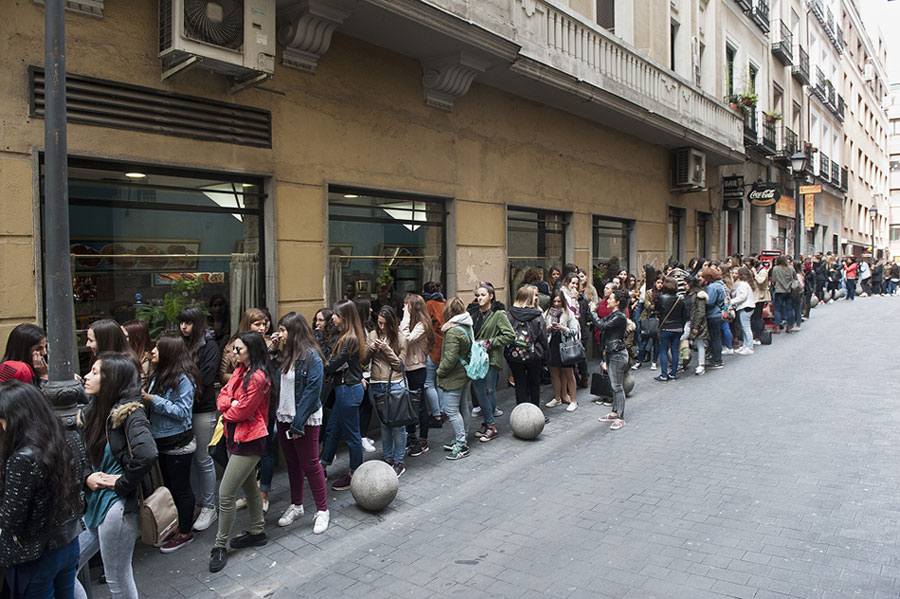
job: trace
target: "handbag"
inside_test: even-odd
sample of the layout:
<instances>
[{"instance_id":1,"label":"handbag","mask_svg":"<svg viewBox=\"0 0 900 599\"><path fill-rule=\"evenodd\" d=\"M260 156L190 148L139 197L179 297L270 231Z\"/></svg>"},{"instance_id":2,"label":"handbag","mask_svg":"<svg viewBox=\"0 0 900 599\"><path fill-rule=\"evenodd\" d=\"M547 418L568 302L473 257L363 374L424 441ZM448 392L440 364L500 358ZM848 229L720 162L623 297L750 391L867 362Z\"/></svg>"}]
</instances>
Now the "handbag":
<instances>
[{"instance_id":1,"label":"handbag","mask_svg":"<svg viewBox=\"0 0 900 599\"><path fill-rule=\"evenodd\" d=\"M220 415L215 427L209 443L207 449L208 454L212 457L213 461L224 469L227 465L228 461L228 455L225 434L223 417Z\"/></svg>"},{"instance_id":2,"label":"handbag","mask_svg":"<svg viewBox=\"0 0 900 599\"><path fill-rule=\"evenodd\" d=\"M608 374L604 372L596 372L592 374L590 391L591 395L597 396L610 399L613 398L613 392Z\"/></svg>"},{"instance_id":3,"label":"handbag","mask_svg":"<svg viewBox=\"0 0 900 599\"><path fill-rule=\"evenodd\" d=\"M562 333L562 338L559 347L560 357L560 361L563 366L571 366L581 362L585 359L585 349L581 341L578 337L577 333L570 333L567 331Z\"/></svg>"},{"instance_id":4,"label":"handbag","mask_svg":"<svg viewBox=\"0 0 900 599\"><path fill-rule=\"evenodd\" d=\"M654 338L658 337L660 321L658 317L649 317L640 321L641 329L641 338Z\"/></svg>"},{"instance_id":5,"label":"handbag","mask_svg":"<svg viewBox=\"0 0 900 599\"><path fill-rule=\"evenodd\" d=\"M386 392L373 397L370 395L379 418L384 426L392 428L418 424L422 389L410 390L406 379L405 370L401 363L401 372L403 376L403 389L391 389L392 383L388 383ZM391 367L391 373L396 371Z\"/></svg>"},{"instance_id":6,"label":"handbag","mask_svg":"<svg viewBox=\"0 0 900 599\"><path fill-rule=\"evenodd\" d=\"M138 518L142 542L157 547L162 545L168 537L178 530L178 514L171 491L161 483L149 496L145 497L143 484L138 484L138 501L139 505ZM156 472L159 482L163 480L158 460L154 463ZM126 433L126 442L130 456L133 458L133 453Z\"/></svg>"}]
</instances>

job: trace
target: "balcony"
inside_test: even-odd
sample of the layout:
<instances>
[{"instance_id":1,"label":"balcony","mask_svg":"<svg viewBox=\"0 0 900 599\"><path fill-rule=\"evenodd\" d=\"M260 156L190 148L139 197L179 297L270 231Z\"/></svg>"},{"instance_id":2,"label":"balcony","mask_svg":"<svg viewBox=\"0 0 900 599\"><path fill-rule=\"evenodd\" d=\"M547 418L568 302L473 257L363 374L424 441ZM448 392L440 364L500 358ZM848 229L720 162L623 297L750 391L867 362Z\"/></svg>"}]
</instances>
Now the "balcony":
<instances>
[{"instance_id":1,"label":"balcony","mask_svg":"<svg viewBox=\"0 0 900 599\"><path fill-rule=\"evenodd\" d=\"M769 26L769 11L768 0L756 0L756 5L750 16L753 21L764 33L768 33L770 29Z\"/></svg>"},{"instance_id":2,"label":"balcony","mask_svg":"<svg viewBox=\"0 0 900 599\"><path fill-rule=\"evenodd\" d=\"M708 166L734 163L745 159L741 118L720 101L578 13L561 0L374 0L365 2L329 0L324 4L346 6L345 15L330 26L339 33L417 60L425 74L420 83L428 106L450 111L474 81L584 118L659 146L674 148L690 146L706 153ZM307 0L278 0L278 18L298 32L288 46L296 54L309 55L309 47L318 39L321 17Z\"/></svg>"},{"instance_id":3,"label":"balcony","mask_svg":"<svg viewBox=\"0 0 900 599\"><path fill-rule=\"evenodd\" d=\"M831 8L827 8L826 13L826 20L825 25L827 30L833 33L834 31L834 17Z\"/></svg>"},{"instance_id":4,"label":"balcony","mask_svg":"<svg viewBox=\"0 0 900 599\"><path fill-rule=\"evenodd\" d=\"M832 184L836 187L840 186L841 179L840 166L835 162L831 162L831 180Z\"/></svg>"},{"instance_id":5,"label":"balcony","mask_svg":"<svg viewBox=\"0 0 900 599\"><path fill-rule=\"evenodd\" d=\"M803 85L808 85L811 83L810 76L810 71L809 58L808 53L798 43L795 54L797 59L794 63L792 69L792 75L797 81Z\"/></svg>"},{"instance_id":6,"label":"balcony","mask_svg":"<svg viewBox=\"0 0 900 599\"><path fill-rule=\"evenodd\" d=\"M839 120L844 121L845 117L845 105L843 97L840 95L837 96L836 115L838 116Z\"/></svg>"},{"instance_id":7,"label":"balcony","mask_svg":"<svg viewBox=\"0 0 900 599\"><path fill-rule=\"evenodd\" d=\"M824 25L825 21L825 15L824 8L822 0L811 0L809 5L814 15L818 18L820 22Z\"/></svg>"},{"instance_id":8,"label":"balcony","mask_svg":"<svg viewBox=\"0 0 900 599\"><path fill-rule=\"evenodd\" d=\"M845 192L848 191L848 171L847 167L842 167L840 170L840 189Z\"/></svg>"},{"instance_id":9,"label":"balcony","mask_svg":"<svg viewBox=\"0 0 900 599\"><path fill-rule=\"evenodd\" d=\"M829 181L830 173L830 161L828 157L824 153L820 153L820 167L818 173L818 177L826 182Z\"/></svg>"},{"instance_id":10,"label":"balcony","mask_svg":"<svg viewBox=\"0 0 900 599\"><path fill-rule=\"evenodd\" d=\"M757 111L755 106L750 106L744 114L744 144L753 146L758 145L759 141L758 138Z\"/></svg>"},{"instance_id":11,"label":"balcony","mask_svg":"<svg viewBox=\"0 0 900 599\"><path fill-rule=\"evenodd\" d=\"M830 80L826 80L825 84L827 101L830 106L836 107L836 99L835 88Z\"/></svg>"},{"instance_id":12,"label":"balcony","mask_svg":"<svg viewBox=\"0 0 900 599\"><path fill-rule=\"evenodd\" d=\"M767 119L763 119L762 128L762 143L763 147L769 150L774 154L777 150L777 143L776 126L775 121L771 121Z\"/></svg>"},{"instance_id":13,"label":"balcony","mask_svg":"<svg viewBox=\"0 0 900 599\"><path fill-rule=\"evenodd\" d=\"M836 27L836 39L838 52L839 54L843 53L843 50L845 46L844 41L844 37L842 29L840 27Z\"/></svg>"},{"instance_id":14,"label":"balcony","mask_svg":"<svg viewBox=\"0 0 900 599\"><path fill-rule=\"evenodd\" d=\"M825 79L824 74L820 68L816 66L816 82L815 86L813 90L823 103L827 103L827 93L825 83Z\"/></svg>"},{"instance_id":15,"label":"balcony","mask_svg":"<svg viewBox=\"0 0 900 599\"><path fill-rule=\"evenodd\" d=\"M782 144L780 154L785 156L789 159L794 154L798 151L799 147L798 138L797 134L792 130L786 126L783 126L782 133Z\"/></svg>"},{"instance_id":16,"label":"balcony","mask_svg":"<svg viewBox=\"0 0 900 599\"><path fill-rule=\"evenodd\" d=\"M737 3L746 14L753 10L752 0L736 0Z\"/></svg>"},{"instance_id":17,"label":"balcony","mask_svg":"<svg viewBox=\"0 0 900 599\"><path fill-rule=\"evenodd\" d=\"M792 65L793 59L792 50L793 46L792 39L792 34L789 26L781 19L772 22L773 30L773 39L771 47L772 53L784 66L788 66Z\"/></svg>"}]
</instances>

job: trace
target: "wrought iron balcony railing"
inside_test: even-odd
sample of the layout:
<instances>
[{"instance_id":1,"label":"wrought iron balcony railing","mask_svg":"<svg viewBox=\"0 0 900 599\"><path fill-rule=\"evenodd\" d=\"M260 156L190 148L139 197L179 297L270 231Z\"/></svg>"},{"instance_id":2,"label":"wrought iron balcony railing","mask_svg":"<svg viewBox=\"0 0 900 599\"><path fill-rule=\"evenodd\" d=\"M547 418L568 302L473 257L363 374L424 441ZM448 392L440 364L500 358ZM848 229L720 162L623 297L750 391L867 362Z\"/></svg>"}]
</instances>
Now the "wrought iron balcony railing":
<instances>
[{"instance_id":1,"label":"wrought iron balcony railing","mask_svg":"<svg viewBox=\"0 0 900 599\"><path fill-rule=\"evenodd\" d=\"M793 51L792 34L788 25L783 20L779 19L772 22L772 31L773 39L771 48L774 56L785 66L790 66L793 61Z\"/></svg>"}]
</instances>

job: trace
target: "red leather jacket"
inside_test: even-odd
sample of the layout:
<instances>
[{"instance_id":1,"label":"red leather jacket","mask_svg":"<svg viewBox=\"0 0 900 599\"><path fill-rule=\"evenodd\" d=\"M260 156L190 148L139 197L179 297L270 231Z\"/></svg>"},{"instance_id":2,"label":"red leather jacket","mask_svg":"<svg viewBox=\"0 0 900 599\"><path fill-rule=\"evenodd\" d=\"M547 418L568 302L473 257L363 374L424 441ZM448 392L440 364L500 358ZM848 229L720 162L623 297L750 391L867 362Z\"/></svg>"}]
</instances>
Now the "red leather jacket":
<instances>
[{"instance_id":1,"label":"red leather jacket","mask_svg":"<svg viewBox=\"0 0 900 599\"><path fill-rule=\"evenodd\" d=\"M264 372L258 370L253 373L245 391L244 384L245 375L247 368L244 364L240 364L234 372L229 381L222 389L217 400L217 407L226 422L236 423L233 442L244 443L267 436L268 411L270 383Z\"/></svg>"}]
</instances>

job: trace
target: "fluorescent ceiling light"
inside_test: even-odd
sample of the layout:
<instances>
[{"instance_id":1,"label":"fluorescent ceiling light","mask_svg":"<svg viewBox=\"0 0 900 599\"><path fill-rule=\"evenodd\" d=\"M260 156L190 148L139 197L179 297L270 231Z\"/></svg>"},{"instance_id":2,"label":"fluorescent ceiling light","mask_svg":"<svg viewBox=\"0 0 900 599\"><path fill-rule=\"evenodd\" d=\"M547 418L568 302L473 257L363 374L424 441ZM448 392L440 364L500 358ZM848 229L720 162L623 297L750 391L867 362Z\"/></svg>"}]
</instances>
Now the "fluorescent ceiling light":
<instances>
[{"instance_id":1,"label":"fluorescent ceiling light","mask_svg":"<svg viewBox=\"0 0 900 599\"><path fill-rule=\"evenodd\" d=\"M139 172L127 172L126 174L125 172L125 177L133 179L141 179L146 178L146 174Z\"/></svg>"},{"instance_id":2,"label":"fluorescent ceiling light","mask_svg":"<svg viewBox=\"0 0 900 599\"><path fill-rule=\"evenodd\" d=\"M381 205L381 208L394 219L407 221L411 220L415 222L426 222L426 202L411 202L407 201ZM403 223L405 227L411 231L415 231L422 225Z\"/></svg>"},{"instance_id":3,"label":"fluorescent ceiling light","mask_svg":"<svg viewBox=\"0 0 900 599\"><path fill-rule=\"evenodd\" d=\"M358 198L359 196L355 194L344 194L343 197L349 199Z\"/></svg>"}]
</instances>

